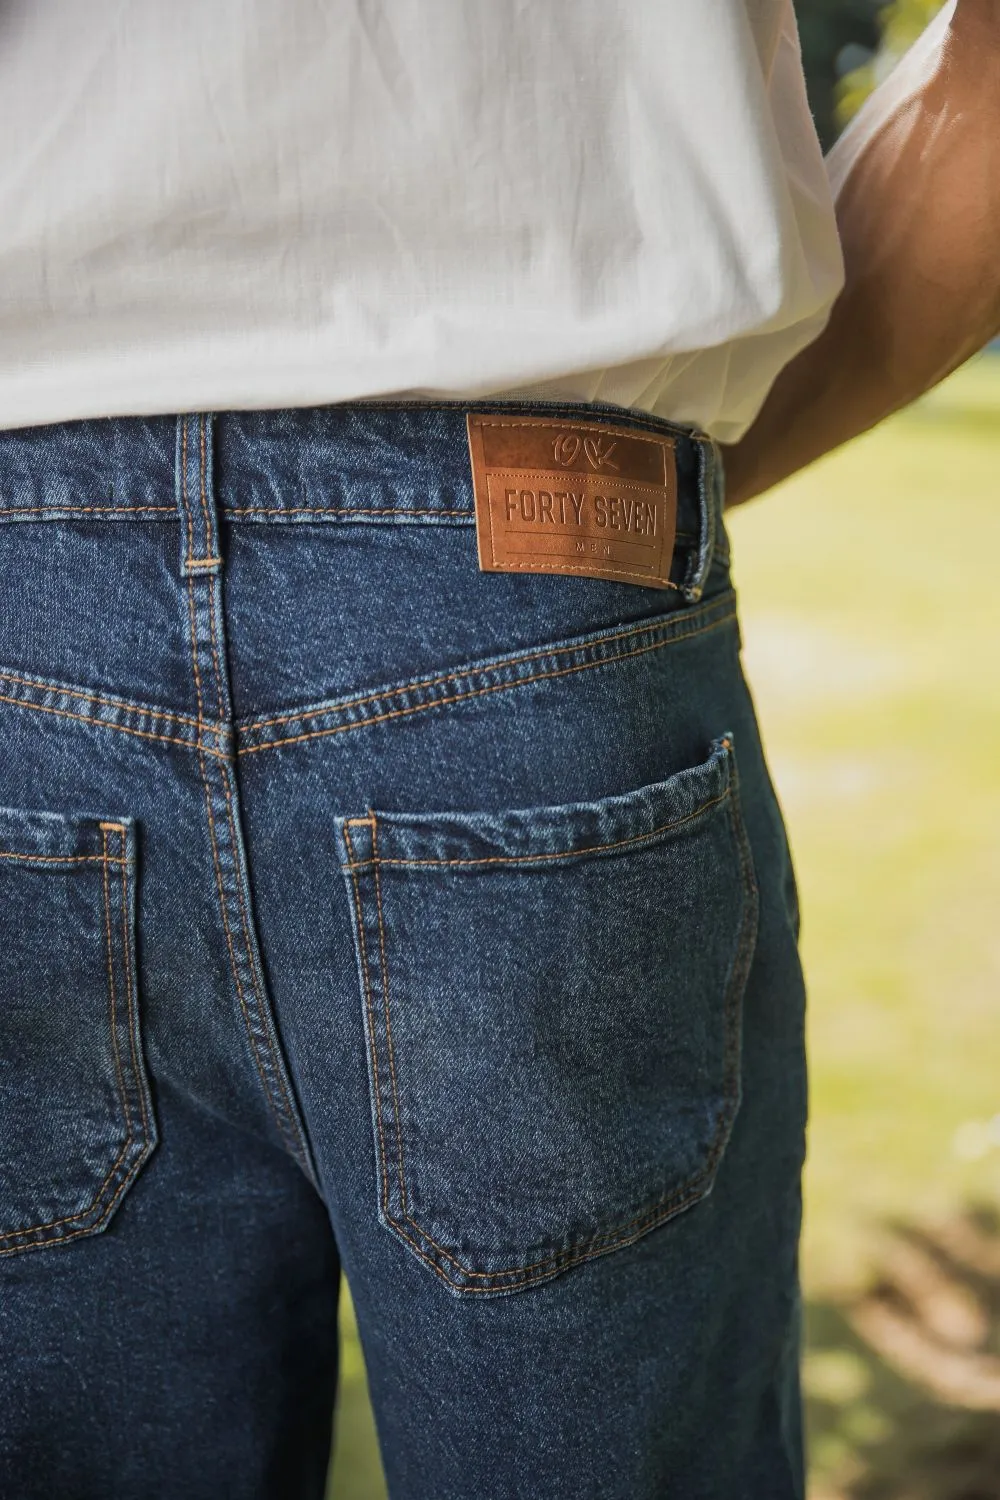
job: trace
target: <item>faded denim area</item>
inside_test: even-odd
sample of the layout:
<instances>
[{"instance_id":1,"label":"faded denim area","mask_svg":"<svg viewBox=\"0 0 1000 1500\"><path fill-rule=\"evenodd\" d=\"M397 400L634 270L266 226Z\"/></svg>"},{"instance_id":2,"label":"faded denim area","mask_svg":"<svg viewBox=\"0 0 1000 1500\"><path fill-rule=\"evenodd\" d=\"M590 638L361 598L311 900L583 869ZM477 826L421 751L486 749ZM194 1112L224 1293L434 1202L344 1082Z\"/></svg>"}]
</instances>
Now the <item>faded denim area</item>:
<instances>
[{"instance_id":1,"label":"faded denim area","mask_svg":"<svg viewBox=\"0 0 1000 1500\"><path fill-rule=\"evenodd\" d=\"M304 411L102 421L0 434L0 911L0 1493L29 1497L321 1497L336 1379L336 1295L342 1267L352 1284L390 1490L400 1500L559 1497L797 1500L803 1493L797 1383L799 1182L804 1126L803 1004L791 866L743 678L714 447L695 435L616 408L587 407L587 419L674 437L680 509L670 588L479 570L464 405L369 405ZM505 406L571 420L579 408Z\"/></svg>"}]
</instances>

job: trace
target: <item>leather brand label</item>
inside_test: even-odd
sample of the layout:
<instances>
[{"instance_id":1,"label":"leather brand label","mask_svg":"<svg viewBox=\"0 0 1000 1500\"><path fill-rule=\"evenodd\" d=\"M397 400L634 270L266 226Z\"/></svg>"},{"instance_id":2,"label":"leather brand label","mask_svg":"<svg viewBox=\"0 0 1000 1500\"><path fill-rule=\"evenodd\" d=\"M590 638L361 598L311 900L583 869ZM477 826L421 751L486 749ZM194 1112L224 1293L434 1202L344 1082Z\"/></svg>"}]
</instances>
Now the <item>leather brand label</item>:
<instances>
[{"instance_id":1,"label":"leather brand label","mask_svg":"<svg viewBox=\"0 0 1000 1500\"><path fill-rule=\"evenodd\" d=\"M676 528L676 475L673 440L611 425L512 415L468 413L467 422L475 498L479 564L483 571L542 572L615 580L657 588L668 588Z\"/></svg>"}]
</instances>

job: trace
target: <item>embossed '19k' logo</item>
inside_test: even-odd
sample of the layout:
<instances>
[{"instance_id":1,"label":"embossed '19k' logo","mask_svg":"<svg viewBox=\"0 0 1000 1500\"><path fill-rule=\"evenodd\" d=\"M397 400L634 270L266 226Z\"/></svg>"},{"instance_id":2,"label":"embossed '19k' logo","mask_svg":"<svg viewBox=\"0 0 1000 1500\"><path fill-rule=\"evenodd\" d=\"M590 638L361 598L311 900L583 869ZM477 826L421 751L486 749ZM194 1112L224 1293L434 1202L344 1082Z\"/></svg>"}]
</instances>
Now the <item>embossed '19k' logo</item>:
<instances>
[{"instance_id":1,"label":"embossed '19k' logo","mask_svg":"<svg viewBox=\"0 0 1000 1500\"><path fill-rule=\"evenodd\" d=\"M569 467L576 462L582 449L584 455L593 469L598 470L602 469L617 472L619 467L617 463L613 462L611 456L617 445L616 441L597 436L590 436L583 438L573 433L562 433L554 441L554 457L557 463L565 467Z\"/></svg>"}]
</instances>

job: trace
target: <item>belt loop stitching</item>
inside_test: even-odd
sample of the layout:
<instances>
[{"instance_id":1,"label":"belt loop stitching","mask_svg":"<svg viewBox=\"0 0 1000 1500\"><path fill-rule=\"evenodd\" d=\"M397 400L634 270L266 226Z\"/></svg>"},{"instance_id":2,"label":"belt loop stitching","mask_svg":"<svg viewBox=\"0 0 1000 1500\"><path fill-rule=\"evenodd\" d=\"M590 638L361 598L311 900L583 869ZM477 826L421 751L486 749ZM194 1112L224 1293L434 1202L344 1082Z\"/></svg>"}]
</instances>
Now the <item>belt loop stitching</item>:
<instances>
[{"instance_id":1,"label":"belt loop stitching","mask_svg":"<svg viewBox=\"0 0 1000 1500\"><path fill-rule=\"evenodd\" d=\"M181 574L189 578L194 574L212 577L219 571L222 561L219 548L216 509L209 499L208 488L211 467L210 414L178 416L177 465L178 469L177 504L182 523L181 552ZM201 507L190 505L188 496L197 481ZM194 440L194 423L197 423L197 446Z\"/></svg>"}]
</instances>

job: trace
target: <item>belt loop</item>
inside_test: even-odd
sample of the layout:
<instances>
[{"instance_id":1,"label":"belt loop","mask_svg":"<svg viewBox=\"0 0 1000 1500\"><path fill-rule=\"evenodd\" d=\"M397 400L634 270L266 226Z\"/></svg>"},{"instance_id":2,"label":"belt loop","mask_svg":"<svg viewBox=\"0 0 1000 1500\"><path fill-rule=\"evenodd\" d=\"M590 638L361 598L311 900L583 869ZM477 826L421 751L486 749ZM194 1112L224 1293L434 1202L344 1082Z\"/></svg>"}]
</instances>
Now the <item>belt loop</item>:
<instances>
[{"instance_id":1,"label":"belt loop","mask_svg":"<svg viewBox=\"0 0 1000 1500\"><path fill-rule=\"evenodd\" d=\"M175 485L177 503L181 524L181 572L183 576L200 575L213 576L221 567L217 518L212 476L212 419L210 414L190 414L177 417Z\"/></svg>"},{"instance_id":2,"label":"belt loop","mask_svg":"<svg viewBox=\"0 0 1000 1500\"><path fill-rule=\"evenodd\" d=\"M683 586L684 598L690 603L696 603L702 595L715 552L723 495L723 480L722 457L718 446L711 438L701 437L696 439L699 455L698 478L700 533L698 550L691 556Z\"/></svg>"}]
</instances>

